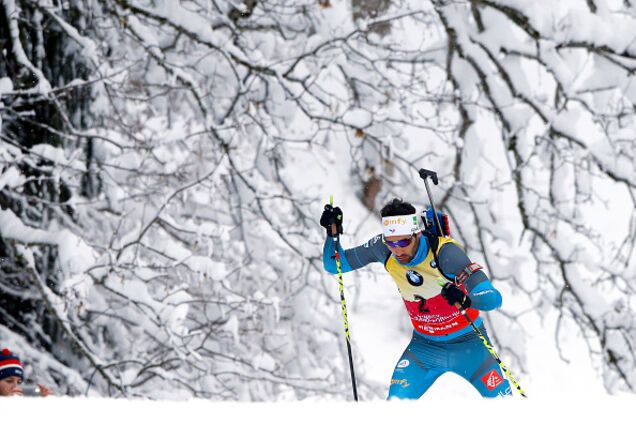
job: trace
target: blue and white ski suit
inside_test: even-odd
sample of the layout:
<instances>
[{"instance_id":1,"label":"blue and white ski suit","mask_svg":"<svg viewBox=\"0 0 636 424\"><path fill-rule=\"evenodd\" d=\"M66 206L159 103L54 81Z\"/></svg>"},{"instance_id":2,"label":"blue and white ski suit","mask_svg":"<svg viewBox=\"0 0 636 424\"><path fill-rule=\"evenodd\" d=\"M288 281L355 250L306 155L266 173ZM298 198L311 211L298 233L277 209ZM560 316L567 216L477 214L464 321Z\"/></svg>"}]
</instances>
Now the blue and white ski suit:
<instances>
[{"instance_id":1,"label":"blue and white ski suit","mask_svg":"<svg viewBox=\"0 0 636 424\"><path fill-rule=\"evenodd\" d=\"M382 263L396 283L414 327L412 338L395 367L391 381L388 398L416 399L422 396L440 375L448 371L456 373L465 379L484 397L492 397L510 395L511 389L499 366L462 314L441 297L441 282L445 282L440 272L426 238L421 235L415 255L409 263L400 263L382 241L380 234L362 245L346 250L338 243L342 272L353 271L374 262ZM487 339L489 339L478 311L487 311L501 307L501 294L493 286L484 272L480 270L473 273L459 286L470 297L472 304L467 313ZM437 254L443 272L452 277L462 272L471 262L458 243L449 238L439 238ZM337 274L332 237L328 237L324 245L323 262L325 270L332 274Z\"/></svg>"}]
</instances>

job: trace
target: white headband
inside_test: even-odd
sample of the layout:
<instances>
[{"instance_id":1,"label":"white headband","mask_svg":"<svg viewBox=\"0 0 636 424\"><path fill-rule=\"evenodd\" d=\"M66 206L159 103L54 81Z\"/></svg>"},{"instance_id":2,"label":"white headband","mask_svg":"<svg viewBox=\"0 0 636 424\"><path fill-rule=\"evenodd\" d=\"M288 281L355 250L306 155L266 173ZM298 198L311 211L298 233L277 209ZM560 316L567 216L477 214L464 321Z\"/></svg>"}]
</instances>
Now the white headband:
<instances>
[{"instance_id":1,"label":"white headband","mask_svg":"<svg viewBox=\"0 0 636 424\"><path fill-rule=\"evenodd\" d=\"M418 222L418 218L417 214L408 214L410 215L391 216L383 217L382 219L383 233L385 237L400 235L412 235L420 230Z\"/></svg>"}]
</instances>

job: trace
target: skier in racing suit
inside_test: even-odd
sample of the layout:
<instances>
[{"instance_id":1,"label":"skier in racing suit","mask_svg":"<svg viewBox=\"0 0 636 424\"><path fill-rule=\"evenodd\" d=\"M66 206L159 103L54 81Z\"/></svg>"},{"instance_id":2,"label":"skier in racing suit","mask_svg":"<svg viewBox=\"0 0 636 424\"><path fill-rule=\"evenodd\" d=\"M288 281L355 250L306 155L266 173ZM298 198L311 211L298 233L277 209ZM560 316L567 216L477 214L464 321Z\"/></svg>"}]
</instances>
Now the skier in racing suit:
<instances>
[{"instance_id":1,"label":"skier in racing suit","mask_svg":"<svg viewBox=\"0 0 636 424\"><path fill-rule=\"evenodd\" d=\"M489 339L478 311L488 311L501 307L502 298L479 265L472 263L457 242L449 237L427 237L422 233L415 207L399 199L394 199L381 209L383 232L361 245L345 251L338 241L342 272L353 271L374 262L382 263L397 285L414 328L412 339L397 362L391 381L388 398L416 399L422 396L440 375L448 371L454 372L464 378L484 397L493 397L511 395L510 383L503 377L501 369L460 311L461 307L485 336ZM332 274L337 274L332 235L342 234L342 210L326 205L319 223L328 230L323 252L324 269ZM439 264L444 274L456 281L451 283L441 275Z\"/></svg>"}]
</instances>

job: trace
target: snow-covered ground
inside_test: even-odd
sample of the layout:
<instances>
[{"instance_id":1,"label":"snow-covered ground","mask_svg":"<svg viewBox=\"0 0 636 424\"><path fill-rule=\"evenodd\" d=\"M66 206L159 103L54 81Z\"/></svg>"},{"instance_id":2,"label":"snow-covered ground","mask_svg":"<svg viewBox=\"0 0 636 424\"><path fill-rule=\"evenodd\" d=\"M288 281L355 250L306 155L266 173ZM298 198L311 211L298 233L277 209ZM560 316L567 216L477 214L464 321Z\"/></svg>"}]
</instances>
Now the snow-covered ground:
<instances>
[{"instance_id":1,"label":"snow-covered ground","mask_svg":"<svg viewBox=\"0 0 636 424\"><path fill-rule=\"evenodd\" d=\"M626 395L614 396L571 396L568 392L568 385L563 383L561 396L546 396L538 393L532 399L488 400L453 398L431 400L353 403L349 402L315 401L264 403L215 402L203 400L185 401L151 401L77 398L4 398L0 401L3 423L87 423L94 424L109 423L207 423L242 422L277 423L311 423L318 422L323 424L384 423L396 423L406 419L410 422L465 421L472 424L497 422L536 423L540 418L543 422L584 423L623 421L627 417L632 417L635 397Z\"/></svg>"}]
</instances>

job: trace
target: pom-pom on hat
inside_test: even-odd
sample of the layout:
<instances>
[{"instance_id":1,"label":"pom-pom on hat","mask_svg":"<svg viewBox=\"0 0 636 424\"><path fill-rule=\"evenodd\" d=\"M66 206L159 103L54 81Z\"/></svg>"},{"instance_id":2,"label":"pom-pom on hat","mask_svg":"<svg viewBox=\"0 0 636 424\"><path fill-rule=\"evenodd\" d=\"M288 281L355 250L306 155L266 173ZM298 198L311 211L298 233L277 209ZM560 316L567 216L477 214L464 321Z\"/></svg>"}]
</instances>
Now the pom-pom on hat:
<instances>
[{"instance_id":1,"label":"pom-pom on hat","mask_svg":"<svg viewBox=\"0 0 636 424\"><path fill-rule=\"evenodd\" d=\"M24 369L18 357L12 354L8 349L4 348L0 353L0 380L2 380L11 377L18 377L23 380Z\"/></svg>"}]
</instances>

